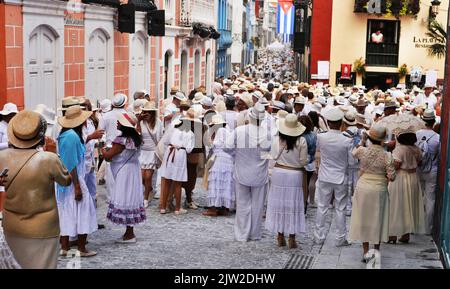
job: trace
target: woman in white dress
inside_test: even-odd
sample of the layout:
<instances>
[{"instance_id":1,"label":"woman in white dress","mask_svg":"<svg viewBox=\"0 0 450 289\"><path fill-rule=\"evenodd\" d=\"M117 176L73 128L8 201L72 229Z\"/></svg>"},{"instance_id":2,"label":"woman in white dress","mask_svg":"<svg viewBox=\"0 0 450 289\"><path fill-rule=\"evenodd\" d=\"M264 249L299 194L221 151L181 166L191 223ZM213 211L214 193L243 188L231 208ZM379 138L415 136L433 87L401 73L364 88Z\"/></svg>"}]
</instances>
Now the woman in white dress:
<instances>
[{"instance_id":1,"label":"woman in white dress","mask_svg":"<svg viewBox=\"0 0 450 289\"><path fill-rule=\"evenodd\" d=\"M147 102L142 109L142 112L139 117L139 121L137 127L137 131L141 133L143 140L143 144L141 148L141 154L139 159L141 166L144 188L144 207L147 208L150 201L154 198L153 178L155 171L159 168L161 163L155 152L157 146L163 135L163 126L157 116L157 112L158 110L153 102Z\"/></svg>"},{"instance_id":2,"label":"woman in white dress","mask_svg":"<svg viewBox=\"0 0 450 289\"><path fill-rule=\"evenodd\" d=\"M212 117L212 122L209 129L209 133L211 144L211 150L210 154L213 159L214 157L214 162L209 172L208 181L208 210L202 214L206 216L210 216L227 215L230 209L235 209L235 184L233 175L234 171L234 161L232 151L224 151L229 131L227 127L227 124L221 115L216 115Z\"/></svg>"},{"instance_id":3,"label":"woman in white dress","mask_svg":"<svg viewBox=\"0 0 450 289\"><path fill-rule=\"evenodd\" d=\"M62 127L58 140L58 148L60 157L65 166L71 174L73 182L69 187L65 187L58 185L57 194L57 200L60 224L61 246L61 255L65 256L70 249L69 241L69 237L78 237L78 249L82 257L88 257L95 256L97 253L93 251L87 251L86 246L87 235L95 232L98 228L96 216L95 197L90 194L85 179L86 172L85 159L85 147L82 130L85 125L87 120L93 112L83 111L78 104L67 109L64 117L58 118L58 122Z\"/></svg>"},{"instance_id":4,"label":"woman in white dress","mask_svg":"<svg viewBox=\"0 0 450 289\"><path fill-rule=\"evenodd\" d=\"M388 182L395 179L395 170L391 154L385 151L381 145L386 135L386 129L378 125L374 125L367 134L364 135L359 146L353 150L353 156L360 160L360 176L356 186L352 201L353 202L349 236L350 240L357 240L363 242L363 263L368 261L374 257L368 255L370 243L374 244L374 249L379 251L381 241L388 241L389 215L389 205ZM368 139L371 143L367 148L365 145Z\"/></svg>"},{"instance_id":5,"label":"woman in white dress","mask_svg":"<svg viewBox=\"0 0 450 289\"><path fill-rule=\"evenodd\" d=\"M284 119L280 119L278 125L279 137L274 139L272 150L272 155L276 162L272 173L270 190L268 200L266 222L266 229L275 234L278 233L278 246L286 246L285 233L289 234L289 248L297 248L295 238L297 234L306 232L306 226L304 210L304 205L303 182L303 168L308 162L308 151L306 139L302 135L306 129L298 120L296 114L290 114Z\"/></svg>"},{"instance_id":6,"label":"woman in white dress","mask_svg":"<svg viewBox=\"0 0 450 289\"><path fill-rule=\"evenodd\" d=\"M402 237L397 241L404 243L408 243L410 238L410 233L421 234L425 234L425 212L422 191L417 170L422 158L422 151L415 145L417 138L415 132L408 130L404 130L398 134L396 147L392 153L397 174L395 181L389 184L390 210L389 237L389 242L396 243L398 235Z\"/></svg>"},{"instance_id":7,"label":"woman in white dress","mask_svg":"<svg viewBox=\"0 0 450 289\"><path fill-rule=\"evenodd\" d=\"M115 241L118 243L136 243L136 237L134 233L134 226L145 221L146 217L144 203L142 177L139 160L140 152L140 148L142 144L142 137L137 131L130 116L126 113L117 113L118 122L117 127L121 134L113 142L112 148L108 150L104 149L102 150L105 160L110 161L112 174L115 185L111 192L107 217L114 224L127 226L123 237Z\"/></svg>"},{"instance_id":8,"label":"woman in white dress","mask_svg":"<svg viewBox=\"0 0 450 289\"><path fill-rule=\"evenodd\" d=\"M187 162L187 154L191 153L195 145L195 136L190 127L195 123L201 123L195 111L191 108L185 113L187 114L174 122L175 127L174 127L166 138L164 145L166 147L160 170L161 180L161 191L160 214L166 214L167 199L169 194L169 190L173 188L176 201L175 210L176 215L186 214L188 212L181 208L181 193L182 183L188 181Z\"/></svg>"}]
</instances>

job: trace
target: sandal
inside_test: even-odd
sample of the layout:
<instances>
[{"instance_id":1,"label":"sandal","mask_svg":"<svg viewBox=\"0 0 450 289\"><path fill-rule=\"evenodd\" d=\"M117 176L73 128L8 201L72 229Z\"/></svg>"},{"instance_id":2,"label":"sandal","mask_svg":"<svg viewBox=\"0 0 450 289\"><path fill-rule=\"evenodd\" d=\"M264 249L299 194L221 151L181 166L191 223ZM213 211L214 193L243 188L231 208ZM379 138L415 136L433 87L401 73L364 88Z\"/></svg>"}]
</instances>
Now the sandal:
<instances>
[{"instance_id":1,"label":"sandal","mask_svg":"<svg viewBox=\"0 0 450 289\"><path fill-rule=\"evenodd\" d=\"M188 211L184 209L179 209L181 210L175 211L175 215L181 215L189 213L188 212Z\"/></svg>"},{"instance_id":2,"label":"sandal","mask_svg":"<svg viewBox=\"0 0 450 289\"><path fill-rule=\"evenodd\" d=\"M165 214L168 212L164 209L160 209L160 214Z\"/></svg>"},{"instance_id":3,"label":"sandal","mask_svg":"<svg viewBox=\"0 0 450 289\"><path fill-rule=\"evenodd\" d=\"M215 211L206 210L208 211L205 211L201 214L204 216L217 217L219 215L217 211L213 212Z\"/></svg>"}]
</instances>

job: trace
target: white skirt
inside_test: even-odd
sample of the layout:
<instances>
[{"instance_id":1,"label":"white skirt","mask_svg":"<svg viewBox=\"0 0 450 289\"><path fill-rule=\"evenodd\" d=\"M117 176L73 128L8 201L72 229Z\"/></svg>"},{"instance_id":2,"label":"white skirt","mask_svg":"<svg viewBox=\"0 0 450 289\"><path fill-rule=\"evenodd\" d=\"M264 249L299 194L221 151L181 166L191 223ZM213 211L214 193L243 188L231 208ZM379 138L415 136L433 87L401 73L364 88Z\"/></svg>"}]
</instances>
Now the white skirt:
<instances>
[{"instance_id":1,"label":"white skirt","mask_svg":"<svg viewBox=\"0 0 450 289\"><path fill-rule=\"evenodd\" d=\"M61 236L65 236L76 237L77 235L90 234L98 230L98 226L94 199L90 194L85 182L83 178L79 178L82 195L82 201L75 201L75 193L73 184L68 188L61 202L58 203L58 208Z\"/></svg>"},{"instance_id":2,"label":"white skirt","mask_svg":"<svg viewBox=\"0 0 450 289\"><path fill-rule=\"evenodd\" d=\"M234 166L233 159L218 156L216 159L212 168L210 169L208 181L208 207L214 207L219 208L224 207L230 209L234 209L236 204L235 185L234 176L233 178Z\"/></svg>"},{"instance_id":3,"label":"white skirt","mask_svg":"<svg viewBox=\"0 0 450 289\"><path fill-rule=\"evenodd\" d=\"M306 224L304 212L303 181L303 172L299 171L283 169L275 167L272 173L271 182L271 186L269 192L265 228L274 234L279 233L291 234L306 233Z\"/></svg>"},{"instance_id":4,"label":"white skirt","mask_svg":"<svg viewBox=\"0 0 450 289\"><path fill-rule=\"evenodd\" d=\"M158 169L161 162L160 161L156 155L155 151L149 151L141 150L141 154L140 155L139 160L141 167L141 169L146 170L156 170Z\"/></svg>"},{"instance_id":5,"label":"white skirt","mask_svg":"<svg viewBox=\"0 0 450 289\"><path fill-rule=\"evenodd\" d=\"M187 182L188 178L187 165L187 155L186 150L182 149L173 149L172 154L169 146L165 152L162 164L160 170L160 176L166 179L181 182Z\"/></svg>"}]
</instances>

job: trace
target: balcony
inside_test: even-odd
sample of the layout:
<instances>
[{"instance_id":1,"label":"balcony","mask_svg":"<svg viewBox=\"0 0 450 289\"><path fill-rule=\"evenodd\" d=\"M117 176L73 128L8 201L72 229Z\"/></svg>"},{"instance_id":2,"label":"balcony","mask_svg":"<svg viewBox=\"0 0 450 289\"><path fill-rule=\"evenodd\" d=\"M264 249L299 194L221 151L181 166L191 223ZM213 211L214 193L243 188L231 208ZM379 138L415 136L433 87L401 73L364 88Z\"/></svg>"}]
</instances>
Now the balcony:
<instances>
[{"instance_id":1,"label":"balcony","mask_svg":"<svg viewBox=\"0 0 450 289\"><path fill-rule=\"evenodd\" d=\"M399 45L395 43L384 43L380 44L372 43L367 43L366 48L366 64L369 66L377 66L394 67L398 67L398 59Z\"/></svg>"},{"instance_id":2,"label":"balcony","mask_svg":"<svg viewBox=\"0 0 450 289\"><path fill-rule=\"evenodd\" d=\"M232 35L230 30L220 29L219 28L219 32L221 35L217 43L218 45L218 49L225 49L229 48L232 44Z\"/></svg>"}]
</instances>

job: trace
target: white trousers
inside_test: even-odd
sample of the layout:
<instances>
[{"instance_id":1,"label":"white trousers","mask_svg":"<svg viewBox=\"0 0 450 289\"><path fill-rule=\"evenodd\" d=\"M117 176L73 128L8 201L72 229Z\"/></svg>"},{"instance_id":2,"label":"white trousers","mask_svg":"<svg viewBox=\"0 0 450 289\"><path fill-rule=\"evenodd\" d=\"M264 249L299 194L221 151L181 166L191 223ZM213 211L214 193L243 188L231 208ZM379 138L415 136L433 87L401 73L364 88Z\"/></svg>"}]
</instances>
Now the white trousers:
<instances>
[{"instance_id":1,"label":"white trousers","mask_svg":"<svg viewBox=\"0 0 450 289\"><path fill-rule=\"evenodd\" d=\"M435 202L435 195L437 184L437 171L433 172L425 173L420 173L419 176L422 189L424 195L425 217L425 234L431 234L433 227L433 222Z\"/></svg>"},{"instance_id":2,"label":"white trousers","mask_svg":"<svg viewBox=\"0 0 450 289\"><path fill-rule=\"evenodd\" d=\"M111 195L111 193L114 188L115 184L115 181L112 172L111 168L111 164L108 162L106 162L105 171L105 179L107 190L107 198L109 202L109 198Z\"/></svg>"},{"instance_id":3,"label":"white trousers","mask_svg":"<svg viewBox=\"0 0 450 289\"><path fill-rule=\"evenodd\" d=\"M251 240L260 240L262 235L262 227L264 208L265 195L267 194L268 184L258 187L251 187L236 183L236 213L234 230L235 232L235 237L237 241L245 242Z\"/></svg>"},{"instance_id":4,"label":"white trousers","mask_svg":"<svg viewBox=\"0 0 450 289\"><path fill-rule=\"evenodd\" d=\"M316 191L317 209L315 230L314 235L317 240L321 242L325 241L326 235L325 220L328 213L330 203L334 192L335 200L335 206L336 214L335 218L336 228L336 240L340 241L346 238L346 222L345 209L346 209L348 193L347 192L347 181L340 185L325 182L318 180L316 186Z\"/></svg>"},{"instance_id":5,"label":"white trousers","mask_svg":"<svg viewBox=\"0 0 450 289\"><path fill-rule=\"evenodd\" d=\"M104 160L100 166L100 168L98 170L97 175L97 179L100 180L105 178L105 174L106 166L107 162Z\"/></svg>"},{"instance_id":6,"label":"white trousers","mask_svg":"<svg viewBox=\"0 0 450 289\"><path fill-rule=\"evenodd\" d=\"M347 180L348 188L348 193L346 209L347 212L351 212L352 210L352 197L354 193L359 177L359 169L349 169L348 172L348 182Z\"/></svg>"}]
</instances>

